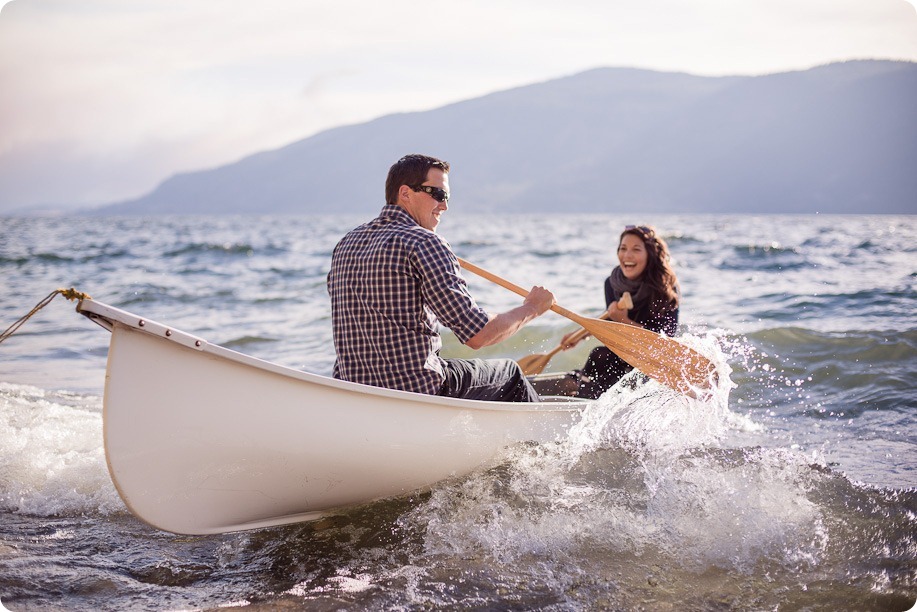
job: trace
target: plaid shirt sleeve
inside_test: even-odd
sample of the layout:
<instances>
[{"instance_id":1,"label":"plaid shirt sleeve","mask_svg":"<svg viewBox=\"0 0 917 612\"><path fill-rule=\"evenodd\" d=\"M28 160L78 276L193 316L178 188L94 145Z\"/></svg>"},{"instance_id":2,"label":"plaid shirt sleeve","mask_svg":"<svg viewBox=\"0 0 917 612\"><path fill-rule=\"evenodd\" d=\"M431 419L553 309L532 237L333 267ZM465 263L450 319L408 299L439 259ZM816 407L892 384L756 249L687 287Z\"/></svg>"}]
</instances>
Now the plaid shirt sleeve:
<instances>
[{"instance_id":1,"label":"plaid shirt sleeve","mask_svg":"<svg viewBox=\"0 0 917 612\"><path fill-rule=\"evenodd\" d=\"M438 235L431 233L429 237L414 253L416 266L423 271L421 291L424 299L440 322L451 330L463 345L489 322L489 315L475 303L467 288L467 283L461 275L458 261L447 242Z\"/></svg>"}]
</instances>

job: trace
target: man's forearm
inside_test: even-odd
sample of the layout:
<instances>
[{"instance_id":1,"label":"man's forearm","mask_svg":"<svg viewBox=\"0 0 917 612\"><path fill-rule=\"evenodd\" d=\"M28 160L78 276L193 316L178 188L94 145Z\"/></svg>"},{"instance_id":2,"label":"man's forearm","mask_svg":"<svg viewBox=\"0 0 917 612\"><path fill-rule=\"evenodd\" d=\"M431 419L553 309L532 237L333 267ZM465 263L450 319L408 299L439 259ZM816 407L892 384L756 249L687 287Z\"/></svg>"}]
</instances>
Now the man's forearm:
<instances>
[{"instance_id":1,"label":"man's forearm","mask_svg":"<svg viewBox=\"0 0 917 612\"><path fill-rule=\"evenodd\" d=\"M527 323L539 315L538 311L532 306L528 304L523 304L506 312L492 316L488 323L476 335L469 339L466 345L475 350L501 342L512 336Z\"/></svg>"}]
</instances>

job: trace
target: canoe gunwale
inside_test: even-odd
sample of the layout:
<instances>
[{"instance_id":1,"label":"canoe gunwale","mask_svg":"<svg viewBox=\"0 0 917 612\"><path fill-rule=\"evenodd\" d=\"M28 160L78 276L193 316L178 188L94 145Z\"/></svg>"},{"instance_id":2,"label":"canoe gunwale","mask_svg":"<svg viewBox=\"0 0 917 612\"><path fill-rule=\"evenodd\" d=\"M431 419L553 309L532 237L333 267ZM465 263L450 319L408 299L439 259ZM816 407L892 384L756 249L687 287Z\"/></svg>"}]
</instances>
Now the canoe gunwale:
<instances>
[{"instance_id":1,"label":"canoe gunwale","mask_svg":"<svg viewBox=\"0 0 917 612\"><path fill-rule=\"evenodd\" d=\"M581 411L592 401L564 396L543 397L540 403L523 403L471 400L430 395L360 384L299 370L255 357L209 342L203 338L91 299L84 299L77 304L76 311L111 332L117 323L134 330L170 341L185 347L250 367L315 384L326 385L373 396L395 397L403 401L422 402L426 404L440 404L467 409L509 411L513 412Z\"/></svg>"}]
</instances>

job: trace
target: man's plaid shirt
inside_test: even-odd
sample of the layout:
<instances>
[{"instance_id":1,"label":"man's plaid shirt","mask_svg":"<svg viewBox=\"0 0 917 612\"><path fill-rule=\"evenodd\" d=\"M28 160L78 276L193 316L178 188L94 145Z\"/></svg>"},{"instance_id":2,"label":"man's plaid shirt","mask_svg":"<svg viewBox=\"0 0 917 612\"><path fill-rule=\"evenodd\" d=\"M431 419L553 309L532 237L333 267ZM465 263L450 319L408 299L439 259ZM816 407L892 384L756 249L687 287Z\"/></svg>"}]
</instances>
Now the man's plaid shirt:
<instances>
[{"instance_id":1,"label":"man's plaid shirt","mask_svg":"<svg viewBox=\"0 0 917 612\"><path fill-rule=\"evenodd\" d=\"M386 204L377 218L349 232L335 247L327 281L332 304L333 337L337 356L333 377L370 385L429 394L438 393L445 378L439 352L443 344L437 327L441 321L463 344L480 331L489 320L487 313L477 306L460 274L458 262L448 243L437 234L419 226L406 211L397 205Z\"/></svg>"}]
</instances>

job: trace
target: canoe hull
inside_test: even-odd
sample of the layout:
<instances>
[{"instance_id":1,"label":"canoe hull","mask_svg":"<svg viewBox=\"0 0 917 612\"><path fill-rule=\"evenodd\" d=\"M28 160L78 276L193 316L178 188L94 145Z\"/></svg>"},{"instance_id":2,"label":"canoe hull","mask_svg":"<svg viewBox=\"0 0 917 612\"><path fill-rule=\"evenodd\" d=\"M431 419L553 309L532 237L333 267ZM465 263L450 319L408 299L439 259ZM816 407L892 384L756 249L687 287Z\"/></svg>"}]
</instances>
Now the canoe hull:
<instances>
[{"instance_id":1,"label":"canoe hull","mask_svg":"<svg viewBox=\"0 0 917 612\"><path fill-rule=\"evenodd\" d=\"M536 404L513 404L450 399L369 387L292 370L216 346L184 333L91 301L79 309L112 331L104 396L104 437L107 462L113 482L130 511L158 529L187 534L221 533L314 519L349 506L423 490L444 479L465 475L497 458L504 447L523 441L549 442L562 438L586 404L571 401Z\"/></svg>"}]
</instances>

